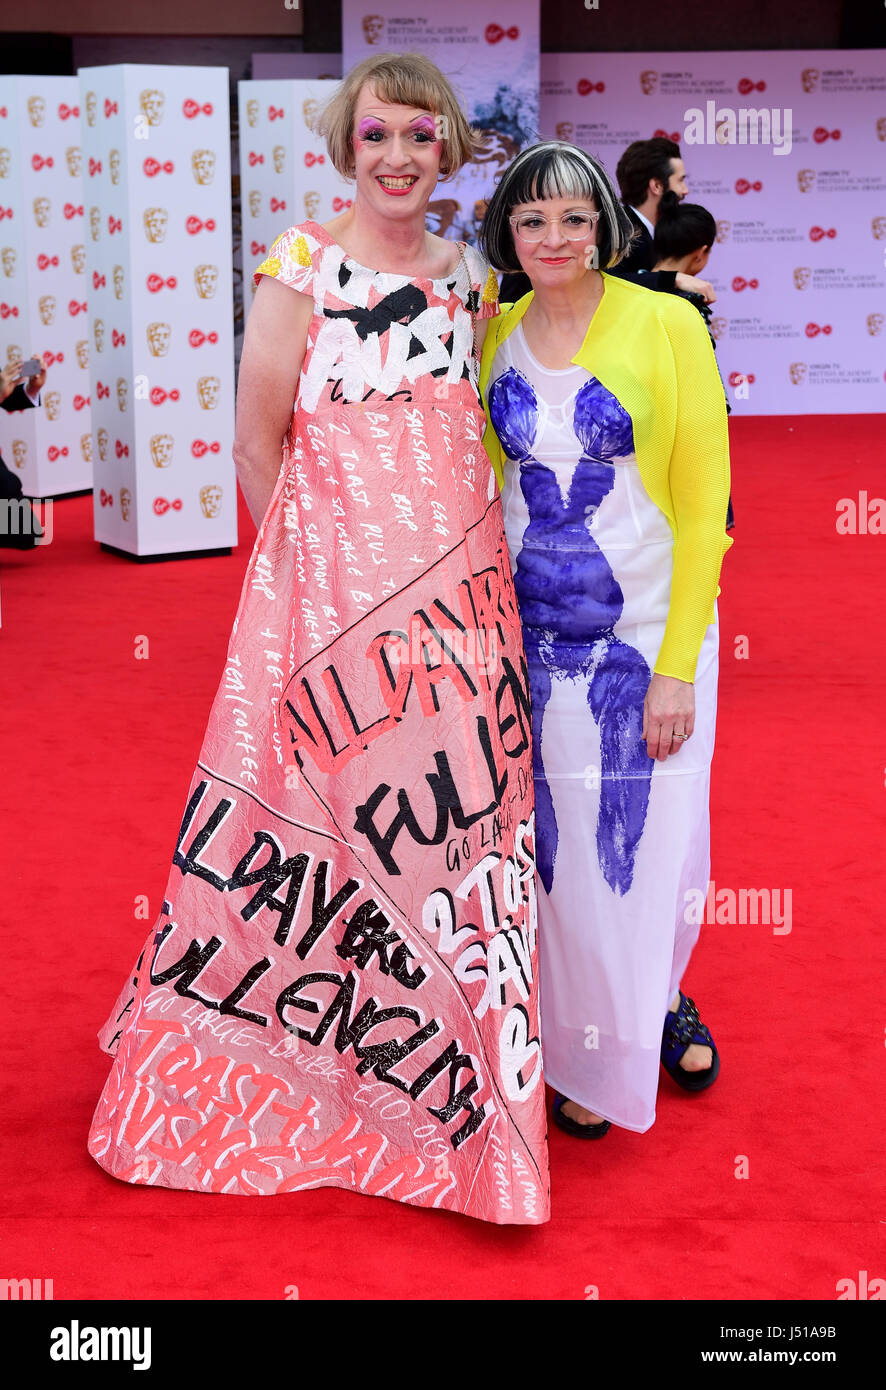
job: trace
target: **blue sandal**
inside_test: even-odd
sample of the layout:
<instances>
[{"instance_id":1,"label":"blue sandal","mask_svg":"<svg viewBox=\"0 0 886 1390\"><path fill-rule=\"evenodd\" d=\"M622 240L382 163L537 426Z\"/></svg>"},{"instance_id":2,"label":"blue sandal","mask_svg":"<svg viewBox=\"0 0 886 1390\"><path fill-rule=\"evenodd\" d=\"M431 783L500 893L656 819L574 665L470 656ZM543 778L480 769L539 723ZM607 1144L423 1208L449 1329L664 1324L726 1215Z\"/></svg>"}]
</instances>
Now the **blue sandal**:
<instances>
[{"instance_id":1,"label":"blue sandal","mask_svg":"<svg viewBox=\"0 0 886 1390\"><path fill-rule=\"evenodd\" d=\"M562 1106L568 1098L556 1092L553 1107L553 1118L555 1123L569 1135L586 1139L598 1139L603 1137L611 1127L611 1122L605 1119L595 1124L583 1124L562 1113Z\"/></svg>"},{"instance_id":2,"label":"blue sandal","mask_svg":"<svg viewBox=\"0 0 886 1390\"><path fill-rule=\"evenodd\" d=\"M663 1031L661 1055L661 1063L673 1080L683 1089L690 1092L702 1091L714 1083L719 1073L720 1063L718 1051L708 1028L701 1022L695 1002L680 991L680 1003L677 1011L669 1011L666 1016ZM691 1044L711 1047L713 1056L710 1068L701 1071L690 1072L680 1066L680 1061Z\"/></svg>"}]
</instances>

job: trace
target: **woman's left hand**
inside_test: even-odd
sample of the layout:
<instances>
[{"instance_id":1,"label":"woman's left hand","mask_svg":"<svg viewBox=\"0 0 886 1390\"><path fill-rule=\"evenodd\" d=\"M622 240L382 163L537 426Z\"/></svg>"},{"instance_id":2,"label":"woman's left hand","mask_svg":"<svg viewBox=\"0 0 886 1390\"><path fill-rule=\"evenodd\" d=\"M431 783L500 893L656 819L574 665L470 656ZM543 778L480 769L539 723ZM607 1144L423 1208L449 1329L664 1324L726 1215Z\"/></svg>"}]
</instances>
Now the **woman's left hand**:
<instances>
[{"instance_id":1,"label":"woman's left hand","mask_svg":"<svg viewBox=\"0 0 886 1390\"><path fill-rule=\"evenodd\" d=\"M686 740L678 735L692 736L694 728L695 702L693 684L669 676L653 673L645 696L642 738L646 741L648 757L664 761L669 756L678 753Z\"/></svg>"}]
</instances>

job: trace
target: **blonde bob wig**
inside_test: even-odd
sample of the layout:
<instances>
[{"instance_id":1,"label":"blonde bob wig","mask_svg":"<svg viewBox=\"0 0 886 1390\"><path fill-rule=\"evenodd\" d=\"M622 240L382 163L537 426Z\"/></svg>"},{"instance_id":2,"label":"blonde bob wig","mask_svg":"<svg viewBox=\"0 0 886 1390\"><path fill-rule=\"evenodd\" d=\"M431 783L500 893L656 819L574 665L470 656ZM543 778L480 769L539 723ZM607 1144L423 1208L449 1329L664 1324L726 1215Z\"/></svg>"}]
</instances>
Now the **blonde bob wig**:
<instances>
[{"instance_id":1,"label":"blonde bob wig","mask_svg":"<svg viewBox=\"0 0 886 1390\"><path fill-rule=\"evenodd\" d=\"M485 148L483 138L471 128L448 80L435 64L422 54L382 54L368 57L349 72L336 93L319 114L315 124L316 131L325 137L328 153L335 168L345 178L353 178L355 174L353 143L356 104L364 85L370 84L378 98L385 102L418 108L438 117L443 149L440 166L440 180L449 179Z\"/></svg>"}]
</instances>

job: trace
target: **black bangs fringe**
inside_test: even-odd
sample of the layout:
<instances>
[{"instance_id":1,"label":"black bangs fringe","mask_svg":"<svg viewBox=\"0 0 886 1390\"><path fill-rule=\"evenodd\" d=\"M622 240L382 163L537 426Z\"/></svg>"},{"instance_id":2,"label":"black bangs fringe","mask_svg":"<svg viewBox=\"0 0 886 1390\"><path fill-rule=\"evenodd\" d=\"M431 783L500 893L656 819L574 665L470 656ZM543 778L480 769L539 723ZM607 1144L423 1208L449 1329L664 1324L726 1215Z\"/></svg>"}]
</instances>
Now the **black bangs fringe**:
<instances>
[{"instance_id":1,"label":"black bangs fringe","mask_svg":"<svg viewBox=\"0 0 886 1390\"><path fill-rule=\"evenodd\" d=\"M553 153L549 148L543 147L531 154L509 182L508 191L508 201L511 207L549 197L565 197L571 194L587 198L594 198L596 192L594 183L587 169L567 151L560 150ZM567 180L573 186L564 186L564 165L573 177Z\"/></svg>"}]
</instances>

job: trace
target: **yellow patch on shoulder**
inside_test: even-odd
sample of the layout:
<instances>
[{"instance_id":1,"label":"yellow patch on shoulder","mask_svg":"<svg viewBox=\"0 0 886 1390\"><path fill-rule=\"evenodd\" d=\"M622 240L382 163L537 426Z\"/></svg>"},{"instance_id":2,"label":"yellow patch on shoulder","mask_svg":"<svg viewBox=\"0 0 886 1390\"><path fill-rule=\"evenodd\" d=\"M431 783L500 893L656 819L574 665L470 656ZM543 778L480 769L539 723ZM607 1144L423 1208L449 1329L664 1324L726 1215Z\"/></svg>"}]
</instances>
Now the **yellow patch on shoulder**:
<instances>
[{"instance_id":1,"label":"yellow patch on shoulder","mask_svg":"<svg viewBox=\"0 0 886 1390\"><path fill-rule=\"evenodd\" d=\"M264 273L273 277L278 276L282 268L280 259L270 254L257 268L255 274Z\"/></svg>"},{"instance_id":2,"label":"yellow patch on shoulder","mask_svg":"<svg viewBox=\"0 0 886 1390\"><path fill-rule=\"evenodd\" d=\"M290 258L295 261L298 265L306 268L310 268L312 264L311 254L305 237L301 234L299 234L290 248L289 253Z\"/></svg>"}]
</instances>

